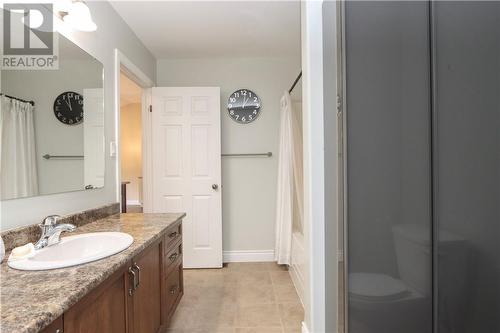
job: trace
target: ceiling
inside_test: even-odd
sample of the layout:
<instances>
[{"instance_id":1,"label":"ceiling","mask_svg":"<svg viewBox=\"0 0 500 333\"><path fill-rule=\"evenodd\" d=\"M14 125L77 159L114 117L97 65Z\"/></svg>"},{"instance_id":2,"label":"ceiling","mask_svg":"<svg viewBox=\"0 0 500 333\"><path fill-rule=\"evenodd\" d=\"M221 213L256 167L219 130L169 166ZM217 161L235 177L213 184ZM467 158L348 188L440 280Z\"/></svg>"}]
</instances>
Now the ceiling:
<instances>
[{"instance_id":1,"label":"ceiling","mask_svg":"<svg viewBox=\"0 0 500 333\"><path fill-rule=\"evenodd\" d=\"M300 1L180 1L109 1L113 7L157 59L170 58L233 57L290 56L300 57Z\"/></svg>"},{"instance_id":2,"label":"ceiling","mask_svg":"<svg viewBox=\"0 0 500 333\"><path fill-rule=\"evenodd\" d=\"M120 106L123 107L135 103L141 103L142 97L142 89L134 82L122 73L120 75Z\"/></svg>"}]
</instances>

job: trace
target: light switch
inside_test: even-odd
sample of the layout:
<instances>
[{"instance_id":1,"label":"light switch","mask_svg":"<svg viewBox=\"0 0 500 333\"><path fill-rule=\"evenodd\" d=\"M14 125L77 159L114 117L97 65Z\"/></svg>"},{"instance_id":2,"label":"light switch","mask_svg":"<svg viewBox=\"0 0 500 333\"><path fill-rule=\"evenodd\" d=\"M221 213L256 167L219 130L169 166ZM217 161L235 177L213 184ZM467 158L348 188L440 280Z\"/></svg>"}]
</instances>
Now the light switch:
<instances>
[{"instance_id":1,"label":"light switch","mask_svg":"<svg viewBox=\"0 0 500 333\"><path fill-rule=\"evenodd\" d=\"M117 146L115 141L110 141L110 157L116 157Z\"/></svg>"}]
</instances>

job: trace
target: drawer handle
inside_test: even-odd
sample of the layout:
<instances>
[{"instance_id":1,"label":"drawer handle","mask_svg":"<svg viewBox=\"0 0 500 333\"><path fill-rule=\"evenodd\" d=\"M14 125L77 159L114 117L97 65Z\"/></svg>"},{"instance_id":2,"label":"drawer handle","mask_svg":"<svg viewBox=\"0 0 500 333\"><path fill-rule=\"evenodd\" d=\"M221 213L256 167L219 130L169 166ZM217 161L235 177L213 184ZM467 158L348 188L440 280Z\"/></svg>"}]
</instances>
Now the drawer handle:
<instances>
[{"instance_id":1,"label":"drawer handle","mask_svg":"<svg viewBox=\"0 0 500 333\"><path fill-rule=\"evenodd\" d=\"M171 238L175 238L178 234L178 232L173 232L169 234L168 237Z\"/></svg>"},{"instance_id":2,"label":"drawer handle","mask_svg":"<svg viewBox=\"0 0 500 333\"><path fill-rule=\"evenodd\" d=\"M173 253L173 254L169 256L169 258L172 262L173 261L178 257L178 253Z\"/></svg>"},{"instance_id":3,"label":"drawer handle","mask_svg":"<svg viewBox=\"0 0 500 333\"><path fill-rule=\"evenodd\" d=\"M58 329L54 332L57 333L62 333L64 332L60 329Z\"/></svg>"},{"instance_id":4,"label":"drawer handle","mask_svg":"<svg viewBox=\"0 0 500 333\"><path fill-rule=\"evenodd\" d=\"M140 283L141 276L140 272L141 274L141 270L140 267L136 264L138 263L134 263L133 265L133 269L137 270L137 283L134 289L137 289L139 287Z\"/></svg>"},{"instance_id":5,"label":"drawer handle","mask_svg":"<svg viewBox=\"0 0 500 333\"><path fill-rule=\"evenodd\" d=\"M129 273L132 277L133 282L132 283L132 288L129 288L128 292L129 296L132 296L134 291L135 291L136 287L136 274L132 267L129 267L128 271Z\"/></svg>"},{"instance_id":6,"label":"drawer handle","mask_svg":"<svg viewBox=\"0 0 500 333\"><path fill-rule=\"evenodd\" d=\"M170 290L170 294L173 294L171 295L175 294L178 288L177 284L176 286L172 287Z\"/></svg>"}]
</instances>

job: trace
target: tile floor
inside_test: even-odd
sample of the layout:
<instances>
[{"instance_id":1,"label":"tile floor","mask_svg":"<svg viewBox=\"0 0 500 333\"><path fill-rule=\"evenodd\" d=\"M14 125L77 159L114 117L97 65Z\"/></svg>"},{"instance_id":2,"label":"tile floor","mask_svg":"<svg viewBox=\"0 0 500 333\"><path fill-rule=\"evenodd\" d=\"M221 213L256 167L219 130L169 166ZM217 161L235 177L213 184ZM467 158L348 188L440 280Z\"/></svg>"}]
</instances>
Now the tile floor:
<instances>
[{"instance_id":1,"label":"tile floor","mask_svg":"<svg viewBox=\"0 0 500 333\"><path fill-rule=\"evenodd\" d=\"M286 269L273 263L232 263L221 269L193 270L184 270L185 293L170 324L169 333L301 333L301 322L303 321L304 311L291 280L289 273Z\"/></svg>"},{"instance_id":2,"label":"tile floor","mask_svg":"<svg viewBox=\"0 0 500 333\"><path fill-rule=\"evenodd\" d=\"M143 211L143 207L138 205L127 205L127 213L142 213Z\"/></svg>"}]
</instances>

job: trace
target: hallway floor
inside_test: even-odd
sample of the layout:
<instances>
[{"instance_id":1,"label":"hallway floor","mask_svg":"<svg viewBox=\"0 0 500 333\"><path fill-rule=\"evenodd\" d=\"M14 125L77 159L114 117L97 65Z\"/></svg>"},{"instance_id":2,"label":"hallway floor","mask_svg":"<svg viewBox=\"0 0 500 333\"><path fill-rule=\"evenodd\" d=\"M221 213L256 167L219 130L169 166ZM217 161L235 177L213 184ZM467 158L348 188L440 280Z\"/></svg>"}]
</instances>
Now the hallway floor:
<instances>
[{"instance_id":1,"label":"hallway floor","mask_svg":"<svg viewBox=\"0 0 500 333\"><path fill-rule=\"evenodd\" d=\"M169 333L301 333L301 322L303 321L304 311L287 270L273 263L231 263L221 269L184 270L184 285L185 293L171 322Z\"/></svg>"}]
</instances>

